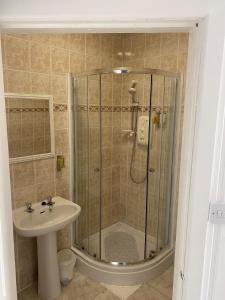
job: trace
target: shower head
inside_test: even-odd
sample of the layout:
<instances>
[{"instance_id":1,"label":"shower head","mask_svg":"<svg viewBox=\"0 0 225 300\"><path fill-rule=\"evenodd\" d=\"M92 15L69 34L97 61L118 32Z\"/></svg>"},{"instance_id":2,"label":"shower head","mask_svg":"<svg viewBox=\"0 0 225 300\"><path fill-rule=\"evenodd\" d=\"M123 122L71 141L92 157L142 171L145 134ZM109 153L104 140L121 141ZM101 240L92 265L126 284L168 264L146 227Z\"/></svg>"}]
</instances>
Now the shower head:
<instances>
[{"instance_id":1,"label":"shower head","mask_svg":"<svg viewBox=\"0 0 225 300\"><path fill-rule=\"evenodd\" d=\"M137 81L133 80L132 79L131 86L128 91L129 93L130 95L131 93L132 98L132 102L134 103L138 103L138 102L135 96L136 94L136 88L135 88L137 84Z\"/></svg>"},{"instance_id":2,"label":"shower head","mask_svg":"<svg viewBox=\"0 0 225 300\"><path fill-rule=\"evenodd\" d=\"M138 82L134 80L132 80L131 84L132 82L132 87L135 88L135 86L136 86Z\"/></svg>"},{"instance_id":3,"label":"shower head","mask_svg":"<svg viewBox=\"0 0 225 300\"><path fill-rule=\"evenodd\" d=\"M130 94L132 94L136 93L136 88L135 88L137 84L137 81L133 80L132 79L131 86L128 91L129 91Z\"/></svg>"}]
</instances>

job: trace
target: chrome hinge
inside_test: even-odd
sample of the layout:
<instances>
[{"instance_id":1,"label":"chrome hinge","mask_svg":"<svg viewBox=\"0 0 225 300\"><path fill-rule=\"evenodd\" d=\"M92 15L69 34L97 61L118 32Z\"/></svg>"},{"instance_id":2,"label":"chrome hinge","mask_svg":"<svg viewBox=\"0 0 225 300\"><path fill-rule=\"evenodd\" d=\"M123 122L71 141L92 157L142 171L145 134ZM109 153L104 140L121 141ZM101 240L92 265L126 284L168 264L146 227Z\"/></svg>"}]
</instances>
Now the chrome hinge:
<instances>
[{"instance_id":1,"label":"chrome hinge","mask_svg":"<svg viewBox=\"0 0 225 300\"><path fill-rule=\"evenodd\" d=\"M184 274L181 270L180 272L180 276L183 282L184 278L185 280Z\"/></svg>"},{"instance_id":2,"label":"chrome hinge","mask_svg":"<svg viewBox=\"0 0 225 300\"><path fill-rule=\"evenodd\" d=\"M208 219L209 219L211 223L216 224L225 224L225 202L217 202L213 203L210 203L209 210L209 215Z\"/></svg>"}]
</instances>

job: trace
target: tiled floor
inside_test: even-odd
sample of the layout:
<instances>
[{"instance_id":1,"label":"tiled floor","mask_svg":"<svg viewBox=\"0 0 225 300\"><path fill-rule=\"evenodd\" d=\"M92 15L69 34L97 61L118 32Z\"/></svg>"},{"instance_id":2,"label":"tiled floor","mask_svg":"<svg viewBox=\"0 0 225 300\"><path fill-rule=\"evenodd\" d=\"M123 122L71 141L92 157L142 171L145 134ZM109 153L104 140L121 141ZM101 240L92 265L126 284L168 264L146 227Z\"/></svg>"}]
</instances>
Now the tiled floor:
<instances>
[{"instance_id":1,"label":"tiled floor","mask_svg":"<svg viewBox=\"0 0 225 300\"><path fill-rule=\"evenodd\" d=\"M115 295L106 288L99 283L86 277L79 272L75 272L74 280L66 287L62 288L62 293L58 300L119 300L122 299ZM138 290L128 297L128 300L167 300L172 299L173 272L173 269L171 266L168 270L158 277L142 285ZM31 287L20 293L17 300L41 300L37 295L37 287Z\"/></svg>"}]
</instances>

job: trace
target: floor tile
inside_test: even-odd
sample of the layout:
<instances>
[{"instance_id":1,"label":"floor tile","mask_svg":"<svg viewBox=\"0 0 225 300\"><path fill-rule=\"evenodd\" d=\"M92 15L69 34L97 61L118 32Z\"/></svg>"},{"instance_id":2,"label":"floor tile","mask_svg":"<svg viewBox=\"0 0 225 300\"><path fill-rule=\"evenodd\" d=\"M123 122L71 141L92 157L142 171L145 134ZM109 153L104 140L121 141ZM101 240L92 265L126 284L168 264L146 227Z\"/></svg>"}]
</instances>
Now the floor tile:
<instances>
[{"instance_id":1,"label":"floor tile","mask_svg":"<svg viewBox=\"0 0 225 300\"><path fill-rule=\"evenodd\" d=\"M113 289L107 285L103 285L98 282L88 278L79 272L77 270L74 274L74 277L72 281L68 286L62 287L62 292L60 296L57 300L119 300L123 299L132 300L167 300L172 299L173 270L174 268L169 268L168 270L158 277L144 284L135 291L135 287L125 287L130 289L131 294L124 294L124 287L117 286L113 286ZM18 300L40 300L37 294L37 286L32 286L22 292L18 295Z\"/></svg>"},{"instance_id":2,"label":"floor tile","mask_svg":"<svg viewBox=\"0 0 225 300\"><path fill-rule=\"evenodd\" d=\"M154 279L148 282L148 285L156 290L165 296L172 298L173 282L173 267L171 267L161 275Z\"/></svg>"},{"instance_id":3,"label":"floor tile","mask_svg":"<svg viewBox=\"0 0 225 300\"><path fill-rule=\"evenodd\" d=\"M147 285L144 285L139 289L132 295L127 299L129 300L168 300L169 298L164 296L157 291Z\"/></svg>"}]
</instances>

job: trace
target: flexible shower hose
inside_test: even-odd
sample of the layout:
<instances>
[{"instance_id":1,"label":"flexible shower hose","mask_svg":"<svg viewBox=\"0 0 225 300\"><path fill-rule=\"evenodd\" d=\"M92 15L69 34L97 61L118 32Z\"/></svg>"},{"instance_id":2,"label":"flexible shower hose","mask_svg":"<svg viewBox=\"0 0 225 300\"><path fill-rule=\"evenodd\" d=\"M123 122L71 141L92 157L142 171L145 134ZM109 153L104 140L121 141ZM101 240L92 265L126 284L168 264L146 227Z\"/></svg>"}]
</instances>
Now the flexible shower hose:
<instances>
[{"instance_id":1,"label":"flexible shower hose","mask_svg":"<svg viewBox=\"0 0 225 300\"><path fill-rule=\"evenodd\" d=\"M147 176L147 170L146 173L143 179L139 180L141 181L135 179L133 173L132 175L133 164L135 159L136 149L136 143L137 135L137 131L136 131L134 136L135 136L132 149L132 153L130 167L130 177L133 182L137 184L141 184L142 183L146 180Z\"/></svg>"}]
</instances>

